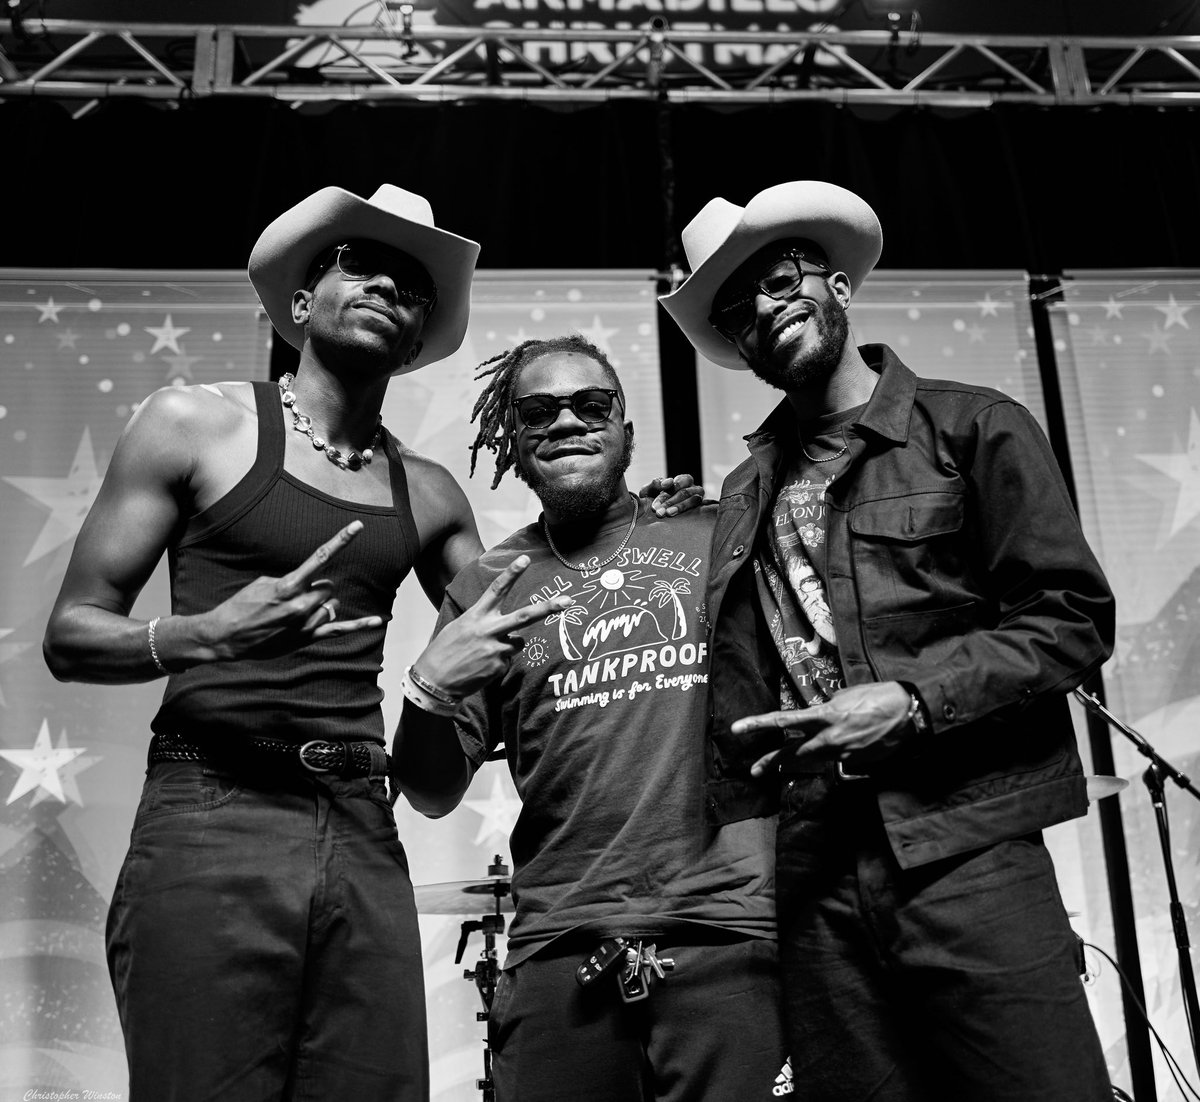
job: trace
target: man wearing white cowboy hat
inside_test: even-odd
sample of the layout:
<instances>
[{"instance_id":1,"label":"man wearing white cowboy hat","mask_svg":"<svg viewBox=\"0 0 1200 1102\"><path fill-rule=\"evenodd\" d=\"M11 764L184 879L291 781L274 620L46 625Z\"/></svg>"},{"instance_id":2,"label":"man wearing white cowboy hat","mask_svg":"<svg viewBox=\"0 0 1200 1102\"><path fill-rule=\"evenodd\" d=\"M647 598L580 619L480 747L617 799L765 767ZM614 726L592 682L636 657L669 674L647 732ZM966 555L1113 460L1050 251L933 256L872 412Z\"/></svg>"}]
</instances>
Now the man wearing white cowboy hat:
<instances>
[{"instance_id":1,"label":"man wearing white cowboy hat","mask_svg":"<svg viewBox=\"0 0 1200 1102\"><path fill-rule=\"evenodd\" d=\"M332 186L306 198L267 227L253 250L249 274L277 330L301 351L298 373L283 384L239 382L159 390L143 403L125 431L77 543L45 637L46 660L59 678L118 684L168 678L151 745L145 788L110 912L107 951L127 1046L132 1099L426 1099L428 1063L419 935L406 861L385 789L386 760L378 684L384 633L396 587L412 569L436 601L452 576L482 551L466 497L447 471L401 446L379 423L388 378L449 356L464 339L477 244L437 228L424 198L385 184L369 200ZM172 613L147 622L128 613L163 551L170 552Z\"/></svg>"},{"instance_id":2,"label":"man wearing white cowboy hat","mask_svg":"<svg viewBox=\"0 0 1200 1102\"><path fill-rule=\"evenodd\" d=\"M751 456L724 481L706 603L713 627L708 807L718 823L778 811L777 901L796 1094L806 1100L1095 1100L1112 1096L1105 1065L1078 973L1076 946L1039 831L1087 811L1087 797L1065 695L1109 657L1115 628L1112 595L1084 538L1050 447L1029 413L999 391L916 377L886 345L854 346L846 308L882 253L877 216L858 195L822 181L795 181L765 189L743 207L714 198L682 235L692 275L662 302L697 349L722 367L751 370L786 397L748 442Z\"/></svg>"},{"instance_id":3,"label":"man wearing white cowboy hat","mask_svg":"<svg viewBox=\"0 0 1200 1102\"><path fill-rule=\"evenodd\" d=\"M129 1057L131 1098L147 1100L294 1098L420 1100L428 1096L428 1059L420 947L412 889L386 788L387 762L379 685L385 625L399 583L412 570L436 606L449 580L483 551L468 501L449 471L405 447L382 427L380 412L389 379L452 355L464 339L478 244L438 228L424 197L384 184L368 200L338 187L325 187L284 212L263 231L252 252L248 273L276 330L300 351L298 370L275 383L245 382L161 389L145 401L127 426L76 545L44 639L47 662L59 679L122 683L168 678L150 747L147 779L108 919L108 957ZM163 552L169 553L173 610L146 623L128 613ZM488 625L499 634L519 630L531 616L527 610ZM654 506L663 510L692 496L685 483L671 498L659 493Z\"/></svg>"}]
</instances>

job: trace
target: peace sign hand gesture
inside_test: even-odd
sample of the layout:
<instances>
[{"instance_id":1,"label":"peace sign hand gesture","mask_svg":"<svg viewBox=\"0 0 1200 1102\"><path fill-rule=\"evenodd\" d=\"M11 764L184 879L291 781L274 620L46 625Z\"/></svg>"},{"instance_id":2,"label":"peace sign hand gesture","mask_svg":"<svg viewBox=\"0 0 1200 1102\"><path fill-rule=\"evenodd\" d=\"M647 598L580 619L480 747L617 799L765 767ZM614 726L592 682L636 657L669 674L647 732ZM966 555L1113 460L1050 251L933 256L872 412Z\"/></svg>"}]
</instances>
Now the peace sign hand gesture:
<instances>
[{"instance_id":1,"label":"peace sign hand gesture","mask_svg":"<svg viewBox=\"0 0 1200 1102\"><path fill-rule=\"evenodd\" d=\"M291 652L315 640L380 626L383 618L375 615L348 620L337 619L339 605L330 579L310 580L363 529L362 521L354 520L322 545L297 568L280 578L260 577L202 616L201 628L217 660L274 656Z\"/></svg>"},{"instance_id":2,"label":"peace sign hand gesture","mask_svg":"<svg viewBox=\"0 0 1200 1102\"><path fill-rule=\"evenodd\" d=\"M425 649L413 665L419 675L455 698L467 696L499 677L506 671L512 659L525 646L520 631L551 613L568 607L574 600L562 594L548 601L525 605L512 612L503 612L503 605L516 580L530 564L528 555L520 555L500 573L473 605L444 627Z\"/></svg>"}]
</instances>

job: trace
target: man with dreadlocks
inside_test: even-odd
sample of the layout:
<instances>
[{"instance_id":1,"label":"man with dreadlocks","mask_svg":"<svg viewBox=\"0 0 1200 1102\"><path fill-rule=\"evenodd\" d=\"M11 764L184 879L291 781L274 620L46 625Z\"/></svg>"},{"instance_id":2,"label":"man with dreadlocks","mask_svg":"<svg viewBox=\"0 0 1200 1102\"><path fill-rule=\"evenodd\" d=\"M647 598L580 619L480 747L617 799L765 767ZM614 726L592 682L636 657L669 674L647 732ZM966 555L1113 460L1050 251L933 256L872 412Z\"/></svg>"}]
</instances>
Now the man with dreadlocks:
<instances>
[{"instance_id":1,"label":"man with dreadlocks","mask_svg":"<svg viewBox=\"0 0 1200 1102\"><path fill-rule=\"evenodd\" d=\"M394 745L395 776L414 808L433 816L455 807L476 770L502 742L523 807L510 839L516 909L488 1027L499 1102L770 1099L791 1092L780 1021L774 925L771 820L755 819L716 829L705 826L701 796L707 677L706 619L703 601L714 515L707 505L674 520L657 519L625 486L634 437L621 383L604 353L579 336L527 342L483 366L490 380L474 411L481 425L474 447L496 452L494 488L510 467L539 497L543 514L458 575L447 591L434 638L409 671L409 679L429 695L424 710L407 698ZM515 637L501 637L491 625L502 599L509 610L541 606L546 614Z\"/></svg>"}]
</instances>

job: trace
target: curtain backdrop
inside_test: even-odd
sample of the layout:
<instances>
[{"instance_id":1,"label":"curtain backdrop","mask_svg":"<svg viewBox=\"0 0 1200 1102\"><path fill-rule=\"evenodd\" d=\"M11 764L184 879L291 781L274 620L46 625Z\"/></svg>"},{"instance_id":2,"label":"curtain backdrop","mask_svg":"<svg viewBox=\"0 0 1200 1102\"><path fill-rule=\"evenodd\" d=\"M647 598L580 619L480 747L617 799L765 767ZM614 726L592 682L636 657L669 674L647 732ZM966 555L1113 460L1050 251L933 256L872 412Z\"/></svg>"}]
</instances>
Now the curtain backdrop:
<instances>
[{"instance_id":1,"label":"curtain backdrop","mask_svg":"<svg viewBox=\"0 0 1200 1102\"><path fill-rule=\"evenodd\" d=\"M22 1098L30 1090L91 1090L96 1098L127 1097L125 1058L104 957L104 928L109 898L126 847L144 773L149 721L162 694L163 682L116 687L55 683L42 660L40 642L73 545L121 432L138 403L159 386L267 376L269 327L243 274L235 272L0 272L0 708L0 1097ZM135 605L134 615L149 617L169 607L165 571L161 566Z\"/></svg>"},{"instance_id":2,"label":"curtain backdrop","mask_svg":"<svg viewBox=\"0 0 1200 1102\"><path fill-rule=\"evenodd\" d=\"M0 1087L126 1092L123 1056L103 955L103 921L140 789L148 727L162 684L121 688L56 684L45 669L38 645L72 545L116 440L136 403L158 386L266 376L268 327L240 273L6 272L0 273L0 794ZM1170 275L1076 275L1050 313L1083 522L1118 592L1119 649L1104 673L1109 706L1187 773L1200 772L1196 734L1200 515L1199 281ZM468 342L454 358L393 383L384 410L385 424L410 446L443 462L466 489L487 545L537 516L536 500L510 475L491 492L492 456L484 454L474 479L467 479L468 415L483 382L472 379L476 364L528 337L580 331L611 353L626 387L638 441L630 485L664 472L653 284L647 273L486 272L477 280ZM850 316L859 342L888 342L917 373L997 386L1045 417L1026 282L1020 273L878 273L857 297ZM481 913L422 914L435 1102L473 1102L483 1065L481 1002L462 971L475 967L483 936L470 928L456 963L464 923L479 921ZM1151 1020L1187 1068L1189 1058L1157 836L1139 775L1144 762L1116 736L1118 773L1134 782L1119 798L1125 818ZM504 859L517 799L502 763L492 763L477 777L463 807L442 820L427 820L399 806L400 829L416 884L479 880L497 853ZM711 493L744 452L743 441L777 399L750 375L699 364L704 475ZM1048 831L1067 907L1082 937L1111 953L1113 940L1097 815ZM420 651L434 616L417 583L409 581L398 597L385 655L385 718L390 732L399 709L398 672ZM1200 821L1191 798L1168 791L1176 869L1194 940L1200 916ZM1093 952L1089 993L1116 1082L1128 1086L1118 976ZM167 590L160 571L139 600L134 614L149 617L166 609ZM1159 1099L1181 1098L1160 1066Z\"/></svg>"},{"instance_id":3,"label":"curtain backdrop","mask_svg":"<svg viewBox=\"0 0 1200 1102\"><path fill-rule=\"evenodd\" d=\"M1194 782L1200 763L1200 277L1151 272L1075 273L1050 311L1082 516L1092 545L1098 551L1117 596L1118 633L1116 653L1103 673L1108 708ZM1113 732L1116 772L1131 783L1119 796L1128 849L1140 959L1150 1020L1194 1083L1196 1070L1190 1047L1162 852L1149 793L1142 779L1147 763L1129 740ZM1200 802L1168 782L1166 788L1171 853L1184 916L1193 947L1200 936ZM1163 1062L1156 1060L1155 1075L1161 1101L1183 1098ZM1098 961L1098 988L1116 997L1118 979L1108 962Z\"/></svg>"},{"instance_id":4,"label":"curtain backdrop","mask_svg":"<svg viewBox=\"0 0 1200 1102\"><path fill-rule=\"evenodd\" d=\"M121 431L138 402L159 386L267 376L269 327L241 273L0 273L0 604L0 1094L20 1098L30 1089L93 1091L93 1097L128 1097L123 1050L104 958L104 921L140 791L151 718L161 697L162 683L118 687L56 684L41 661L40 641L72 547ZM407 444L445 464L469 492L485 543L494 543L537 515L536 500L511 475L492 493L492 456L484 452L476 478L467 480L468 415L482 384L472 379L479 362L529 337L581 332L609 354L622 377L638 437L631 486L663 472L663 414L657 371L654 285L647 273L483 273L475 282L470 335L456 356L391 384L384 421ZM422 915L435 1101L478 1099L475 1080L483 1071L479 996L463 976L484 947L480 934L472 935L460 966L453 960L465 915ZM497 852L504 856L518 801L505 769L487 765L454 816L428 821L399 804L397 811L415 883L480 879ZM409 580L397 600L385 655L386 720L390 734L399 711L398 673L417 654L433 626L433 611L415 580ZM133 612L147 619L169 607L165 571L160 567Z\"/></svg>"}]
</instances>

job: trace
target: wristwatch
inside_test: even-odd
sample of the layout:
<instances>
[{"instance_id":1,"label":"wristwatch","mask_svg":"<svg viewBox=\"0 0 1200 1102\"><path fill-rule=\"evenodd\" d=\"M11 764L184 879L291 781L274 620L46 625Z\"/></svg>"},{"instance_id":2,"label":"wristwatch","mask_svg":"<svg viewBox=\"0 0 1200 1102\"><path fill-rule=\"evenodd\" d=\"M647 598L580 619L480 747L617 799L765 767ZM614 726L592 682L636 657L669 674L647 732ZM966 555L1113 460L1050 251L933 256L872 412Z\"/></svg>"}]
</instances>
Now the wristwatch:
<instances>
[{"instance_id":1,"label":"wristwatch","mask_svg":"<svg viewBox=\"0 0 1200 1102\"><path fill-rule=\"evenodd\" d=\"M907 683L901 682L902 687L909 693L910 701L906 719L911 724L914 734L919 741L931 734L931 728L924 704L915 687Z\"/></svg>"}]
</instances>

